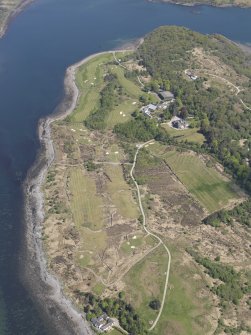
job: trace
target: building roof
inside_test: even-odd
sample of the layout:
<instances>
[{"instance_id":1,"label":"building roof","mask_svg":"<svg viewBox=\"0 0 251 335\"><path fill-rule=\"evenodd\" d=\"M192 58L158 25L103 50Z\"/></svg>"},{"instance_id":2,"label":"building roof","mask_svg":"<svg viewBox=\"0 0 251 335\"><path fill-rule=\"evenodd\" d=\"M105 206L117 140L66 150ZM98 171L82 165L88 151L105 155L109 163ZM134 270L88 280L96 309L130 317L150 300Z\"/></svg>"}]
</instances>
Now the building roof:
<instances>
[{"instance_id":1,"label":"building roof","mask_svg":"<svg viewBox=\"0 0 251 335\"><path fill-rule=\"evenodd\" d=\"M102 330L105 331L111 328L114 324L114 323L115 322L111 321L106 324L107 325L102 326Z\"/></svg>"},{"instance_id":2,"label":"building roof","mask_svg":"<svg viewBox=\"0 0 251 335\"><path fill-rule=\"evenodd\" d=\"M161 91L160 90L159 95L162 99L173 99L174 97L173 93L169 91Z\"/></svg>"},{"instance_id":3,"label":"building roof","mask_svg":"<svg viewBox=\"0 0 251 335\"><path fill-rule=\"evenodd\" d=\"M154 112L157 108L157 106L152 104L149 104L147 107L147 108L153 110Z\"/></svg>"}]
</instances>

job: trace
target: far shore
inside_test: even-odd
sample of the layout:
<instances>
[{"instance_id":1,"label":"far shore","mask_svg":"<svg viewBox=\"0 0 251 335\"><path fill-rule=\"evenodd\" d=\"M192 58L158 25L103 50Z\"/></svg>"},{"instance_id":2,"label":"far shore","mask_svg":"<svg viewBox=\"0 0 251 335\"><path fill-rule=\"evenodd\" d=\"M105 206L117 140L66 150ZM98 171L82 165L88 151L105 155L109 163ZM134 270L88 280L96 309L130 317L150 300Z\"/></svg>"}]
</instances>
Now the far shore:
<instances>
[{"instance_id":1,"label":"far shore","mask_svg":"<svg viewBox=\"0 0 251 335\"><path fill-rule=\"evenodd\" d=\"M199 0L199 1L190 2L186 2L171 0L148 0L146 1L153 2L170 3L172 4L184 6L188 7L203 6L209 6L223 8L233 7L246 8L251 8L251 4L249 5L230 3L228 4L218 4L209 2L207 3Z\"/></svg>"},{"instance_id":2,"label":"far shore","mask_svg":"<svg viewBox=\"0 0 251 335\"><path fill-rule=\"evenodd\" d=\"M8 14L7 18L4 23L2 27L0 27L0 38L2 38L5 34L12 19L16 17L20 12L24 10L24 8L33 2L35 0L23 0Z\"/></svg>"},{"instance_id":3,"label":"far shore","mask_svg":"<svg viewBox=\"0 0 251 335\"><path fill-rule=\"evenodd\" d=\"M76 69L90 60L100 55L116 52L121 52L131 50L135 50L136 46L129 45L122 50L121 49L97 53L87 57L81 61L68 67L66 74L64 83L65 87L65 96L62 102L56 109L53 115L39 121L38 132L41 148L36 161L30 170L23 186L25 201L25 223L24 242L22 248L22 259L20 262L20 270L22 279L25 285L33 297L35 302L38 306L41 316L49 322L45 323L50 325L49 330L52 334L69 335L92 335L93 331L81 312L72 303L64 294L62 283L58 280L54 274L50 273L47 264L46 256L43 249L42 232L42 225L44 220L43 195L42 186L48 169L53 162L55 156L50 126L52 122L64 119L67 115L71 114L75 108L79 97L79 91L75 82Z\"/></svg>"}]
</instances>

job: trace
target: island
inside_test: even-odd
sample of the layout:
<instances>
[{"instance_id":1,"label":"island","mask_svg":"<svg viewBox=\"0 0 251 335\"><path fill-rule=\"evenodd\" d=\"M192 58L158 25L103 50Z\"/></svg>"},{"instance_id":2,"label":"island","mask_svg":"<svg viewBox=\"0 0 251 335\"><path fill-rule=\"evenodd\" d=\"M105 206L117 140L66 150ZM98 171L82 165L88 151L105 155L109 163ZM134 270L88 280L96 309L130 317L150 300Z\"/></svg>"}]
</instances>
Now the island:
<instances>
[{"instance_id":1,"label":"island","mask_svg":"<svg viewBox=\"0 0 251 335\"><path fill-rule=\"evenodd\" d=\"M96 55L67 69L66 88L72 87L72 105L63 113L44 121L41 133L47 152L47 163L41 187L44 213L40 236L47 259L48 270L60 280L65 294L88 321L95 332L108 332L112 335L127 334L185 335L208 334L247 334L251 332L250 311L251 277L250 264L251 170L250 166L251 76L250 56L222 35L205 35L180 27L168 26L159 28L147 35L136 49L111 51Z\"/></svg>"},{"instance_id":2,"label":"island","mask_svg":"<svg viewBox=\"0 0 251 335\"><path fill-rule=\"evenodd\" d=\"M10 20L16 15L28 4L33 0L0 0L0 38L3 36L7 28L7 26Z\"/></svg>"}]
</instances>

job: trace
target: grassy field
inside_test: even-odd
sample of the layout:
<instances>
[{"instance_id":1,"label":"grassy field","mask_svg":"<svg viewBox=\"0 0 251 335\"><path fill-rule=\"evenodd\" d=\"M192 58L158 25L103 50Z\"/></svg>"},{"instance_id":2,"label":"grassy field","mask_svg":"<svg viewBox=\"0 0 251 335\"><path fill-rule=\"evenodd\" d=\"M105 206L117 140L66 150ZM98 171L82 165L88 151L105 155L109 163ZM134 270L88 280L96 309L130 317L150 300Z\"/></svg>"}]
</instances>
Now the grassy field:
<instances>
[{"instance_id":1,"label":"grassy field","mask_svg":"<svg viewBox=\"0 0 251 335\"><path fill-rule=\"evenodd\" d=\"M199 292L206 289L206 282L203 280L196 280L194 276L198 274L198 270L193 263L186 263L181 262L184 251L179 247L172 245L172 243L168 242L169 249L172 255L172 260L171 273L169 285L170 289L168 294L166 303L164 307L163 313L159 323L153 332L156 335L162 334L169 335L177 334L182 335L195 335L206 334L209 330L211 326L210 325L206 318L211 311L211 302L208 297L200 297Z\"/></svg>"},{"instance_id":2,"label":"grassy field","mask_svg":"<svg viewBox=\"0 0 251 335\"><path fill-rule=\"evenodd\" d=\"M123 335L123 333L116 329L114 329L108 333L111 335Z\"/></svg>"},{"instance_id":3,"label":"grassy field","mask_svg":"<svg viewBox=\"0 0 251 335\"><path fill-rule=\"evenodd\" d=\"M176 248L171 246L172 259L171 275L169 284L169 288L163 312L158 324L151 334L158 335L162 334L169 335L177 334L182 335L197 335L206 333L209 329L210 325L206 319L206 315L210 312L211 304L208 298L198 298L198 293L206 284L202 281L190 280L197 272L195 266L190 264L186 265L180 263L182 256L180 252ZM126 294L127 298L138 311L147 324L156 318L157 312L153 311L148 305L153 298L157 298L161 300L165 278L164 274L166 270L167 256L163 248L157 250L142 261L133 267L126 277Z\"/></svg>"},{"instance_id":4,"label":"grassy field","mask_svg":"<svg viewBox=\"0 0 251 335\"><path fill-rule=\"evenodd\" d=\"M149 255L140 262L135 265L128 273L125 278L126 286L125 290L126 294L126 299L136 308L143 320L145 320L147 323L151 320L155 320L158 313L149 307L150 300L157 299L161 300L164 287L165 275L167 264L167 256L166 252L163 247L159 247L156 251Z\"/></svg>"},{"instance_id":5,"label":"grassy field","mask_svg":"<svg viewBox=\"0 0 251 335\"><path fill-rule=\"evenodd\" d=\"M200 202L209 212L212 212L218 210L228 204L229 200L234 199L238 197L235 191L234 192L232 182L224 177L212 167L208 167L197 155L186 152L181 153L176 151L165 151L165 147L159 145L159 144L155 144L150 147L152 152L160 156L165 160L181 181L187 188Z\"/></svg>"},{"instance_id":6,"label":"grassy field","mask_svg":"<svg viewBox=\"0 0 251 335\"><path fill-rule=\"evenodd\" d=\"M120 104L121 105L115 107L109 114L106 120L107 129L108 128L113 129L113 127L117 124L126 122L130 120L132 112L134 112L136 108L137 110L138 104L134 104L136 101L136 99L129 98L124 102Z\"/></svg>"},{"instance_id":7,"label":"grassy field","mask_svg":"<svg viewBox=\"0 0 251 335\"><path fill-rule=\"evenodd\" d=\"M92 231L87 228L82 228L80 232L81 232L81 241L82 249L88 251L88 252L92 252L94 253L106 248L107 244L107 237L106 232L102 231L97 231L99 232Z\"/></svg>"},{"instance_id":8,"label":"grassy field","mask_svg":"<svg viewBox=\"0 0 251 335\"><path fill-rule=\"evenodd\" d=\"M113 60L112 54L108 54L104 55L98 56L79 68L76 75L76 83L81 93L75 110L69 118L71 122L76 123L83 122L97 105L100 97L99 93L104 86L104 77L107 72L110 71L118 76L119 82L124 89L127 96L125 100L123 101L110 112L106 120L107 128L113 128L116 124L128 121L131 117L131 113L138 107L138 99L143 93L139 86L138 86L132 81L125 78L123 68L117 65L105 64ZM117 57L119 57L118 53Z\"/></svg>"},{"instance_id":9,"label":"grassy field","mask_svg":"<svg viewBox=\"0 0 251 335\"><path fill-rule=\"evenodd\" d=\"M139 211L136 202L133 200L131 192L130 187L124 179L123 174L122 167L119 165L108 165L104 168L106 172L112 181L107 183L107 189L112 201L118 210L120 215L126 218L134 219L139 217Z\"/></svg>"},{"instance_id":10,"label":"grassy field","mask_svg":"<svg viewBox=\"0 0 251 335\"><path fill-rule=\"evenodd\" d=\"M130 97L137 99L143 94L142 90L134 83L126 78L125 79L124 73L124 69L121 67L116 65L112 68L112 72L116 74L118 78L120 84L125 90Z\"/></svg>"},{"instance_id":11,"label":"grassy field","mask_svg":"<svg viewBox=\"0 0 251 335\"><path fill-rule=\"evenodd\" d=\"M170 136L174 138L178 141L184 141L193 142L201 144L203 144L205 140L205 137L200 133L198 133L198 128L192 128L181 130L177 130L172 128L167 124L163 124L162 126L167 132Z\"/></svg>"},{"instance_id":12,"label":"grassy field","mask_svg":"<svg viewBox=\"0 0 251 335\"><path fill-rule=\"evenodd\" d=\"M102 205L102 201L96 194L96 188L95 181L90 178L89 176L85 176L83 170L77 167L78 168L72 168L70 172L69 187L71 194L71 207L74 219L74 221L78 227L87 227L93 230L98 230L102 228L103 224L102 211L101 207Z\"/></svg>"},{"instance_id":13,"label":"grassy field","mask_svg":"<svg viewBox=\"0 0 251 335\"><path fill-rule=\"evenodd\" d=\"M81 93L79 98L77 107L70 117L71 122L83 122L98 103L99 93L103 86L104 82L103 76L105 71L103 64L113 59L112 54L104 54L96 57L80 67L77 72L76 77L76 83Z\"/></svg>"},{"instance_id":14,"label":"grassy field","mask_svg":"<svg viewBox=\"0 0 251 335\"><path fill-rule=\"evenodd\" d=\"M124 253L129 255L133 253L135 249L136 248L141 247L144 242L148 242L142 234L142 236L138 235L138 236L135 235L128 239L128 241L123 242L121 246L121 249Z\"/></svg>"}]
</instances>

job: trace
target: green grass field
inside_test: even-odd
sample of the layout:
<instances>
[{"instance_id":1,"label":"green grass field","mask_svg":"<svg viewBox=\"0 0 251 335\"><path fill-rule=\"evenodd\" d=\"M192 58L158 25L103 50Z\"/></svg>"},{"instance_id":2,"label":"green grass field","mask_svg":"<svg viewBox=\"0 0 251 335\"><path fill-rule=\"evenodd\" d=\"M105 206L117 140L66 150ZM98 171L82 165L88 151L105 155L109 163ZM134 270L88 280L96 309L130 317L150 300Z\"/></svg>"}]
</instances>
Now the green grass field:
<instances>
[{"instance_id":1,"label":"green grass field","mask_svg":"<svg viewBox=\"0 0 251 335\"><path fill-rule=\"evenodd\" d=\"M116 74L121 85L124 89L127 95L126 99L118 106L115 107L109 114L106 121L107 128L113 128L116 124L126 122L131 118L131 114L139 105L138 99L143 93L139 86L132 81L125 78L123 68L116 65L104 65L113 59L112 54L104 54L96 57L80 67L77 72L76 77L76 83L81 93L78 102L76 109L68 119L73 123L79 123L83 122L98 104L100 92L104 86L104 76L108 70ZM119 57L120 53L116 56Z\"/></svg>"},{"instance_id":2,"label":"green grass field","mask_svg":"<svg viewBox=\"0 0 251 335\"><path fill-rule=\"evenodd\" d=\"M112 72L116 74L118 78L120 84L125 90L130 97L137 99L139 99L139 98L143 93L139 86L130 80L126 79L124 75L124 69L121 67L117 65L113 67Z\"/></svg>"},{"instance_id":3,"label":"green grass field","mask_svg":"<svg viewBox=\"0 0 251 335\"><path fill-rule=\"evenodd\" d=\"M150 147L151 151L164 159L182 182L187 188L209 212L212 212L218 210L227 205L229 200L238 198L238 196L233 189L233 183L224 177L212 167L208 167L197 155L186 152L181 153L176 151L165 151L165 147L156 143Z\"/></svg>"},{"instance_id":4,"label":"green grass field","mask_svg":"<svg viewBox=\"0 0 251 335\"><path fill-rule=\"evenodd\" d=\"M122 252L128 255L132 254L136 248L137 249L140 248L143 244L147 243L144 236L142 235L143 236L138 235L137 237L135 234L136 238L133 236L127 240L129 241L124 241L121 246L121 248Z\"/></svg>"},{"instance_id":5,"label":"green grass field","mask_svg":"<svg viewBox=\"0 0 251 335\"><path fill-rule=\"evenodd\" d=\"M210 330L210 325L206 318L212 307L212 303L208 297L199 298L199 292L206 289L206 282L203 280L197 280L193 277L198 274L198 270L193 263L186 264L181 262L184 252L179 247L172 245L169 240L167 243L172 255L172 261L169 288L170 288L166 299L166 303L164 307L162 316L153 332L154 335L164 334L169 335L177 334L182 335L196 335L205 334Z\"/></svg>"},{"instance_id":6,"label":"green grass field","mask_svg":"<svg viewBox=\"0 0 251 335\"><path fill-rule=\"evenodd\" d=\"M110 334L108 335L123 335L123 333L116 329L114 329L108 333Z\"/></svg>"},{"instance_id":7,"label":"green grass field","mask_svg":"<svg viewBox=\"0 0 251 335\"><path fill-rule=\"evenodd\" d=\"M207 285L201 280L192 280L193 276L197 273L197 269L193 264L185 265L180 263L182 256L181 252L173 246L171 246L172 261L170 279L168 292L162 315L156 327L150 334L157 335L163 334L168 335L178 334L181 335L195 335L204 334L208 331L210 326L207 322L206 317L207 313L210 312L211 304L208 298L198 298L198 292ZM149 321L153 320L157 317L157 312L153 311L148 305L152 298L157 298L161 300L163 291L167 261L167 255L164 248L159 248L139 263L134 266L126 276L126 297L138 311L142 319L150 326ZM171 247L169 241L167 246Z\"/></svg>"},{"instance_id":8,"label":"green grass field","mask_svg":"<svg viewBox=\"0 0 251 335\"><path fill-rule=\"evenodd\" d=\"M88 176L84 176L84 171L80 168L72 168L70 172L70 176L69 187L71 194L71 207L74 219L74 221L78 227L87 227L93 230L100 230L103 226L102 210L101 208L102 204L102 200L96 195L96 188L95 181Z\"/></svg>"},{"instance_id":9,"label":"green grass field","mask_svg":"<svg viewBox=\"0 0 251 335\"><path fill-rule=\"evenodd\" d=\"M104 168L106 172L112 181L107 183L107 189L113 202L118 210L120 215L126 218L134 219L139 217L139 211L137 205L133 200L131 191L129 186L124 179L122 167L119 165L108 165Z\"/></svg>"},{"instance_id":10,"label":"green grass field","mask_svg":"<svg viewBox=\"0 0 251 335\"><path fill-rule=\"evenodd\" d=\"M137 310L142 319L146 321L147 325L150 320L156 320L157 312L150 308L149 305L150 301L154 299L159 299L161 302L164 287L165 275L166 270L167 266L168 257L163 247L159 247L156 251L150 254L145 258L134 266L128 273L125 278L126 288L125 287L126 296L126 300L130 302Z\"/></svg>"},{"instance_id":11,"label":"green grass field","mask_svg":"<svg viewBox=\"0 0 251 335\"><path fill-rule=\"evenodd\" d=\"M205 140L205 138L202 133L198 133L199 128L192 128L181 130L177 130L172 128L167 124L163 124L162 126L167 132L170 136L174 138L178 141L184 141L193 142L201 144L203 144Z\"/></svg>"},{"instance_id":12,"label":"green grass field","mask_svg":"<svg viewBox=\"0 0 251 335\"><path fill-rule=\"evenodd\" d=\"M85 250L94 254L106 248L107 246L107 235L105 231L91 231L91 230L87 228L83 228L80 230L81 236L81 245L82 245L81 249ZM90 258L88 262L91 262ZM87 258L85 260L87 263Z\"/></svg>"},{"instance_id":13,"label":"green grass field","mask_svg":"<svg viewBox=\"0 0 251 335\"><path fill-rule=\"evenodd\" d=\"M99 93L104 85L104 81L103 77L105 70L103 64L113 59L112 54L106 54L95 57L80 67L76 74L76 83L81 93L79 97L78 103L76 108L70 117L70 122L83 122L94 108L97 104L99 99Z\"/></svg>"},{"instance_id":14,"label":"green grass field","mask_svg":"<svg viewBox=\"0 0 251 335\"><path fill-rule=\"evenodd\" d=\"M108 128L113 129L113 127L117 124L126 122L130 120L132 112L134 112L136 108L137 110L138 104L138 103L136 99L128 98L127 100L122 103L118 106L115 107L109 114L106 120L107 129ZM137 104L133 103L137 102Z\"/></svg>"}]
</instances>

